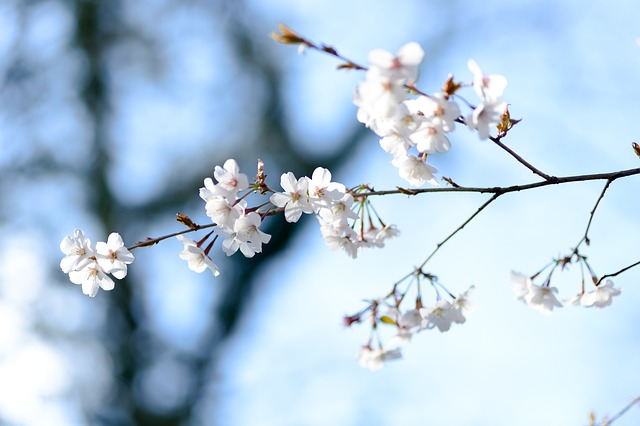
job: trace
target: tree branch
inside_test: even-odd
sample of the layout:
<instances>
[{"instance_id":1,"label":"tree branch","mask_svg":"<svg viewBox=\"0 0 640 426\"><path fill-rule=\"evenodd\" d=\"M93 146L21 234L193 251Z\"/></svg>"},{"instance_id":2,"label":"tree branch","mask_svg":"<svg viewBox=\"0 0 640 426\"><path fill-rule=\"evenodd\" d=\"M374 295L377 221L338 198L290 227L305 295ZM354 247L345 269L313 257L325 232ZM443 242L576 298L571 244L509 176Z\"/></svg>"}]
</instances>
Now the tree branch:
<instances>
[{"instance_id":1,"label":"tree branch","mask_svg":"<svg viewBox=\"0 0 640 426\"><path fill-rule=\"evenodd\" d=\"M527 184L504 187L443 187L429 188L407 189L399 187L395 190L372 191L353 194L354 198L363 197L397 194L416 195L424 193L445 192L464 192L487 193L502 194L521 191L553 185L560 184L598 180L610 180L611 182L617 179L636 175L640 175L640 168L634 168L620 171L604 173L569 176L565 177L553 177L549 180Z\"/></svg>"},{"instance_id":2,"label":"tree branch","mask_svg":"<svg viewBox=\"0 0 640 426\"><path fill-rule=\"evenodd\" d=\"M552 181L557 178L548 175L542 172L529 163L516 153L510 148L501 142L500 138L492 137L494 136L489 136L489 139L512 156L520 163L526 167L530 170L535 174L541 177L546 181Z\"/></svg>"}]
</instances>

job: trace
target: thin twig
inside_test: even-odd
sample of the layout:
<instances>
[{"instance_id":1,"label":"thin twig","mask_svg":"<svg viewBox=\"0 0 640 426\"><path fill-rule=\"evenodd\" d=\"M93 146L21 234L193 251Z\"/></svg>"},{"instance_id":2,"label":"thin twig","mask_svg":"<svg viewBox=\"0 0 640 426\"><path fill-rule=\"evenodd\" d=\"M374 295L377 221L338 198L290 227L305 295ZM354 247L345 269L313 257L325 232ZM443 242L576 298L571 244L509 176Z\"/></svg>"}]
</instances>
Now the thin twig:
<instances>
[{"instance_id":1,"label":"thin twig","mask_svg":"<svg viewBox=\"0 0 640 426\"><path fill-rule=\"evenodd\" d=\"M612 182L609 178L606 183L595 204L593 208L590 213L590 215L586 229L584 235L580 241L576 246L575 251L577 252L578 248L582 242L586 242L587 245L589 245L588 233L594 217L595 212L609 187Z\"/></svg>"},{"instance_id":2,"label":"thin twig","mask_svg":"<svg viewBox=\"0 0 640 426\"><path fill-rule=\"evenodd\" d=\"M637 262L626 267L614 273L608 274L605 275L600 278L596 284L596 286L600 284L605 278L613 277L618 275L636 266L640 265L640 261Z\"/></svg>"},{"instance_id":3,"label":"thin twig","mask_svg":"<svg viewBox=\"0 0 640 426\"><path fill-rule=\"evenodd\" d=\"M215 222L207 225L196 225L192 228L187 229L182 231L175 232L170 234L155 238L149 238L143 241L137 243L127 248L128 250L132 250L137 248L150 246L158 243L161 241L180 235L216 226Z\"/></svg>"},{"instance_id":4,"label":"thin twig","mask_svg":"<svg viewBox=\"0 0 640 426\"><path fill-rule=\"evenodd\" d=\"M217 226L216 222L211 224L199 225L194 224L188 229L168 234L160 237L152 238L148 238L133 245L126 248L129 250L144 247L152 246L162 241L176 236ZM256 211L262 218L279 214L283 212L285 208L274 208L270 209L265 212L262 212L258 210L261 206L264 206L270 203L264 203L262 205L248 209L244 212L249 212Z\"/></svg>"},{"instance_id":5,"label":"thin twig","mask_svg":"<svg viewBox=\"0 0 640 426\"><path fill-rule=\"evenodd\" d=\"M492 136L488 138L513 157L520 163L526 167L530 170L535 174L541 177L546 181L552 181L556 179L555 177L546 174L536 168L519 155L509 147L502 143L500 139Z\"/></svg>"},{"instance_id":6,"label":"thin twig","mask_svg":"<svg viewBox=\"0 0 640 426\"><path fill-rule=\"evenodd\" d=\"M479 207L477 211L475 212L466 220L455 230L450 234L442 241L436 245L436 247L422 263L418 269L422 269L426 264L438 251L442 246L456 234L460 231L472 220L482 211L490 204L498 198L503 193L495 193L492 197Z\"/></svg>"},{"instance_id":7,"label":"thin twig","mask_svg":"<svg viewBox=\"0 0 640 426\"><path fill-rule=\"evenodd\" d=\"M640 404L640 397L638 397L634 399L626 406L619 412L611 418L602 422L602 426L608 426L618 419L623 415L632 407L637 404Z\"/></svg>"}]
</instances>

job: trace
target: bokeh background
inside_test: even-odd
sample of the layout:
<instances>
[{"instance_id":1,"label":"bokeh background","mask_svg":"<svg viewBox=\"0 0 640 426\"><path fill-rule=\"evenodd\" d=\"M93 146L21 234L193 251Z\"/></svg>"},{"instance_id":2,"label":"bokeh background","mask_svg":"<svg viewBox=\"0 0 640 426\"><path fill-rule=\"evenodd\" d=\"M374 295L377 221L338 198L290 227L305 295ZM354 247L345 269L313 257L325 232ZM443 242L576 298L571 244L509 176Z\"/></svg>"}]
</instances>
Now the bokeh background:
<instances>
[{"instance_id":1,"label":"bokeh background","mask_svg":"<svg viewBox=\"0 0 640 426\"><path fill-rule=\"evenodd\" d=\"M118 230L128 244L179 230L174 214L181 212L204 224L207 220L197 189L226 158L235 158L250 177L260 157L274 186L283 171L308 176L316 166L326 167L344 184L368 183L382 190L403 184L373 134L357 123L350 96L362 73L337 71L334 58L274 43L268 36L281 21L312 40L326 42L357 62L365 63L369 50L380 47L394 52L407 41L418 41L427 52L418 87L427 92L437 91L449 73L470 82L467 60L473 57L486 72L504 74L510 82L505 95L514 117L523 118L504 142L548 174L568 175L634 168L640 164L629 145L639 134L640 9L635 1L451 1L135 0L1 0L0 19L0 423L14 425L392 425L416 423L434 425L585 425L592 410L600 417L614 414L640 393L638 310L640 275L637 267L613 279L624 292L604 311L566 307L547 317L512 299L510 270L533 274L555 256L567 253L580 239L603 182L564 185L502 196L439 252L428 267L455 294L475 285L475 311L466 323L446 333L424 332L404 348L404 357L375 373L359 368L354 356L369 334L366 328L342 329L341 316L361 309L364 299L383 295L488 198L477 194L434 194L417 197L393 196L374 200L377 211L404 233L382 250L363 252L357 261L328 250L311 216L293 226L273 217L264 225L274 240L253 260L211 252L224 273L218 278L192 273L178 256L182 244L174 240L134 252L136 261L114 291L89 299L59 271L59 241L79 226L95 242ZM616 180L597 210L586 254L598 274L612 273L640 258L639 179ZM536 177L495 146L461 127L452 136L453 150L432 160L442 174L465 186L493 186L532 182ZM579 270L572 268L554 279L563 298L579 290ZM638 425L640 414L635 407L615 424Z\"/></svg>"}]
</instances>

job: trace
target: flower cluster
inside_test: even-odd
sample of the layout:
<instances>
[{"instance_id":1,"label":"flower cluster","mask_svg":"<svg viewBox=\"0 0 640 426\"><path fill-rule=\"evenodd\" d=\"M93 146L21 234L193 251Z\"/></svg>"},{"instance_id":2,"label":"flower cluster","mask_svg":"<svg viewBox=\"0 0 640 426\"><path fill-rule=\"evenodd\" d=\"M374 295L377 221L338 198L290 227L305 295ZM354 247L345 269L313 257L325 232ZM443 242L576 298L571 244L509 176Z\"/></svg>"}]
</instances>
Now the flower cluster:
<instances>
[{"instance_id":1,"label":"flower cluster","mask_svg":"<svg viewBox=\"0 0 640 426\"><path fill-rule=\"evenodd\" d=\"M248 177L240 172L238 164L234 159L229 159L221 166L215 166L213 178L207 177L198 195L205 201L205 211L212 223L200 227L184 214L178 214L177 220L190 229L158 238L150 238L133 246L132 249L151 245L174 236L184 245L179 257L187 262L189 269L199 273L209 270L215 277L220 274L219 268L210 257L210 252L215 242L220 239L222 249L228 257L239 251L248 258L262 252L262 245L268 243L272 237L260 229L263 219L268 215L281 211L288 222L297 222L303 214L316 214L321 226L321 232L326 242L332 249L343 248L350 256L355 258L359 249L366 247L383 247L386 240L399 234L394 226L385 225L378 217L365 194L356 201L352 192L362 192L371 190L366 184L350 192L343 184L332 182L330 171L320 167L316 168L311 177L296 179L292 172L282 174L280 182L284 192L277 192L266 186L263 165L260 161L255 181L250 186ZM83 291L90 296L95 296L99 288L110 290L114 288L114 282L107 274L121 279L126 275L127 267L134 259L118 234L114 233L110 235L107 243L97 243L95 250L81 231L76 229L74 237L66 237L61 244L61 249L66 256L61 262L61 269L69 275L72 282L83 285ZM246 199L250 193L272 193L268 202L249 208ZM207 228L214 228L197 242L184 234ZM377 217L379 225L374 224L373 214ZM265 206L270 206L265 212L259 209Z\"/></svg>"},{"instance_id":2,"label":"flower cluster","mask_svg":"<svg viewBox=\"0 0 640 426\"><path fill-rule=\"evenodd\" d=\"M262 251L262 245L270 241L271 236L263 232L259 228L262 222L262 218L260 214L247 208L247 204L243 197L238 196L240 192L249 188L249 181L247 176L240 172L237 162L233 159L229 159L221 166L215 166L214 171L215 184L211 177L205 178L203 187L199 191L199 195L205 202L205 212L215 226L215 230L197 242L182 235L176 236L185 246L179 257L187 261L190 269L199 273L209 269L215 277L219 275L219 269L209 256L209 252L218 237L222 238L222 248L228 257L240 250L242 254L249 258ZM202 246L214 232L216 236L203 250Z\"/></svg>"},{"instance_id":3,"label":"flower cluster","mask_svg":"<svg viewBox=\"0 0 640 426\"><path fill-rule=\"evenodd\" d=\"M505 77L498 75L484 75L474 60L468 61L468 66L474 76L473 87L481 102L475 108L469 104L471 112L462 118L460 107L451 99L461 86L450 76L442 91L431 95L422 94L414 87L418 74L418 68L424 57L424 51L417 43L412 42L401 47L396 56L379 48L369 53L369 66L365 78L354 91L353 102L358 107L357 119L381 137L380 144L385 151L393 156L392 164L399 169L399 175L413 186L421 186L426 182L437 185L434 175L438 170L427 162L428 155L447 152L451 146L447 134L454 130L456 122L462 122L472 129L477 130L480 139L488 139L491 129L503 121L502 115L506 110L506 103L500 99L507 83ZM420 93L416 98L409 98L409 91ZM418 155L409 153L414 146Z\"/></svg>"},{"instance_id":4,"label":"flower cluster","mask_svg":"<svg viewBox=\"0 0 640 426\"><path fill-rule=\"evenodd\" d=\"M533 278L524 275L518 272L512 272L511 276L513 284L513 288L516 299L525 303L540 312L547 315L551 314L555 307L559 308L563 306L556 296L558 289L550 286L550 279L547 279L544 284L538 285L533 283ZM621 295L621 289L615 288L612 280L608 279L603 282L599 282L597 278L592 280L595 288L587 293L583 285L580 292L563 302L575 306L594 307L602 308L611 305L613 296Z\"/></svg>"},{"instance_id":5,"label":"flower cluster","mask_svg":"<svg viewBox=\"0 0 640 426\"><path fill-rule=\"evenodd\" d=\"M449 331L453 323L460 324L466 322L466 317L472 312L473 307L469 299L475 289L472 285L468 290L456 297L442 286L434 275L417 271L413 276L418 284L418 294L415 305L408 309L403 310L401 306L407 295L408 290L402 293L397 291L397 284L392 293L385 298L372 301L365 309L353 315L344 317L344 324L349 327L356 323L367 321L371 324L371 334L369 340L358 352L358 361L362 367L375 371L383 367L385 361L402 358L401 346L410 341L413 335L421 331L437 329L441 332ZM421 277L427 279L436 292L436 303L432 306L424 306L419 290L419 281ZM383 347L379 333L379 324L394 326L394 333L389 341L389 349ZM378 340L378 345L374 348L373 344L374 338Z\"/></svg>"},{"instance_id":6,"label":"flower cluster","mask_svg":"<svg viewBox=\"0 0 640 426\"><path fill-rule=\"evenodd\" d=\"M281 185L284 191L275 193L269 198L273 205L284 209L285 219L290 222L297 222L303 213L308 214L316 214L320 224L321 233L326 243L334 250L341 248L352 258L356 258L359 250L368 247L383 247L386 240L397 236L399 232L393 225L387 225L377 217L379 227L374 224L370 207L370 203L366 197L362 197L356 202L353 195L346 188L343 184L331 181L331 171L318 166L314 171L311 177L304 177L297 179L292 172L284 173L281 177ZM361 186L358 190L368 190L368 186Z\"/></svg>"},{"instance_id":7,"label":"flower cluster","mask_svg":"<svg viewBox=\"0 0 640 426\"><path fill-rule=\"evenodd\" d=\"M83 293L91 297L95 297L100 287L106 291L112 290L116 285L108 274L118 279L123 279L127 274L127 265L134 261L134 257L124 245L122 238L118 233L110 233L107 242L97 242L94 248L81 229L75 229L73 237L67 235L60 244L60 249L65 255L60 264L62 271L68 275L71 282L82 286Z\"/></svg>"},{"instance_id":8,"label":"flower cluster","mask_svg":"<svg viewBox=\"0 0 640 426\"><path fill-rule=\"evenodd\" d=\"M239 251L247 258L255 256L272 237L259 229L267 216L283 213L286 222L298 222L303 214L314 214L319 221L321 235L332 250L342 249L354 259L362 248L385 246L385 241L400 234L396 227L383 222L369 200L370 195L382 195L367 184L349 188L333 181L329 170L318 166L310 177L297 178L291 171L280 176L281 192L267 186L263 163L259 161L256 179L251 183L233 158L221 165L214 167L213 178L207 177L199 191L210 223L200 226L181 213L177 219L190 229L141 242L127 249L118 233L112 233L106 242L98 242L94 247L80 229L62 240L60 247L65 256L60 263L61 270L91 298L100 290L112 290L115 285L111 276L121 279L127 275L127 266L135 260L129 250L150 245L174 236L184 245L179 257L187 262L189 269L199 273L209 270L215 277L221 273L209 254L217 240L228 257ZM550 181L551 177L539 171L500 143L501 139L518 120L511 119L505 102L501 98L508 82L502 75L485 75L476 62L470 59L467 65L474 77L470 84L456 83L450 75L440 91L429 96L416 88L419 67L424 57L424 50L416 43L408 43L394 55L379 48L370 52L368 69L347 60L340 68L366 70L365 78L354 90L353 102L358 107L357 119L378 135L381 148L394 158L391 162L410 185L421 186L426 182L438 185L434 175L438 170L426 161L430 155L447 153L452 146L448 136L460 124L476 131L480 139L491 139L539 176ZM437 247L418 268L396 283L386 296L369 301L364 309L343 319L346 326L364 322L370 325L369 339L357 354L360 365L373 371L379 370L387 361L402 358L402 345L415 334L427 330L447 331L455 324L463 324L473 307L469 301L474 286L456 297L440 283L436 276L422 270L437 250L473 218L475 213ZM556 259L532 277L512 271L513 288L517 299L545 314L563 306L557 296L558 289L550 285L553 272L575 262L590 272L594 289L586 292L583 275L581 291L564 302L573 305L602 308L611 304L613 297L621 293L610 280L598 279L578 248L583 243L589 244L590 219L584 237L568 256ZM345 60L336 50L326 45L318 46L281 25L282 34L273 36L279 41L319 50ZM426 281L435 292L435 302L430 306L424 305L421 286ZM496 188L475 188L475 192L489 192L495 194L479 211L502 194L522 187L514 186L497 193ZM471 87L479 99L474 105L458 94L462 87ZM270 197L257 206L249 207L247 200L251 193ZM205 236L196 241L183 234L210 228ZM608 186L616 177L611 175L591 214L591 219ZM550 265L551 269L541 285L533 282ZM461 100L468 112L463 114L456 100ZM390 340L383 345L381 333L386 333ZM398 288L408 278L409 282L404 291ZM492 127L497 127L497 137L491 137ZM640 148L633 142L633 149L638 155ZM398 188L401 193L419 192ZM416 301L408 307L407 300ZM603 278L616 275L627 268Z\"/></svg>"}]
</instances>

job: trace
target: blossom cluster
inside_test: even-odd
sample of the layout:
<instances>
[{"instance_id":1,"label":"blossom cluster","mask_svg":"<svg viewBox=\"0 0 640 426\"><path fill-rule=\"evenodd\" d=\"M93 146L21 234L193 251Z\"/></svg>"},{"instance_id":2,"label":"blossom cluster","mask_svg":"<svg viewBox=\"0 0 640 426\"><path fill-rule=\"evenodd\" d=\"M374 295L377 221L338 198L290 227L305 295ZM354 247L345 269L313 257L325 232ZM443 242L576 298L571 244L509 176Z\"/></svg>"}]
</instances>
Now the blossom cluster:
<instances>
[{"instance_id":1,"label":"blossom cluster","mask_svg":"<svg viewBox=\"0 0 640 426\"><path fill-rule=\"evenodd\" d=\"M270 198L271 204L284 209L285 219L289 222L297 222L303 213L308 214L316 214L320 224L321 233L326 243L334 250L341 248L352 258L356 258L359 250L368 247L383 247L386 240L397 236L400 232L392 225L387 225L378 218L379 226L375 225L367 208L369 201L364 198L356 202L353 195L346 188L343 184L331 181L331 171L318 166L314 171L311 177L303 177L297 180L294 174L290 172L282 174L280 183L284 191L274 193ZM359 214L353 209L359 209Z\"/></svg>"},{"instance_id":2,"label":"blossom cluster","mask_svg":"<svg viewBox=\"0 0 640 426\"><path fill-rule=\"evenodd\" d=\"M461 85L450 76L442 91L432 95L420 94L415 98L409 98L409 91L417 92L415 85L418 75L418 69L424 57L424 51L417 43L412 42L401 47L395 56L381 48L371 51L368 58L369 66L364 79L354 90L353 102L358 107L357 119L381 137L380 144L385 151L393 156L392 164L399 169L399 176L414 186L421 186L426 182L437 185L434 175L438 170L427 162L428 155L447 152L452 147L447 135L455 129L456 121L478 131L480 139L488 139L491 128L502 122L502 116L506 109L506 103L500 99L508 81L501 75L485 75L474 60L469 60L468 66L474 77L472 85L481 102L474 106L467 102L472 111L462 118L460 107L452 99ZM414 146L418 155L409 152Z\"/></svg>"},{"instance_id":3,"label":"blossom cluster","mask_svg":"<svg viewBox=\"0 0 640 426\"><path fill-rule=\"evenodd\" d=\"M421 297L417 298L415 306L407 310L402 310L400 306L406 295L393 294L391 303L385 299L375 300L366 308L357 314L345 317L344 322L346 326L363 321L369 321L372 326L372 335L367 343L359 349L357 358L361 367L376 371L384 366L385 361L398 359L402 357L402 346L410 341L414 334L427 330L437 329L441 332L449 331L453 323L461 324L466 322L466 317L473 311L473 306L469 300L476 287L472 286L457 297L446 291L451 300L442 298L436 287L440 285L435 277L427 274L437 293L437 299L434 306L427 307L423 306ZM396 330L388 343L389 348L384 348L377 333L380 323L393 326ZM378 345L374 348L373 341L374 337L378 337Z\"/></svg>"},{"instance_id":4,"label":"blossom cluster","mask_svg":"<svg viewBox=\"0 0 640 426\"><path fill-rule=\"evenodd\" d=\"M221 166L215 166L214 171L215 184L211 177L204 178L204 186L199 191L199 195L205 202L206 215L210 218L215 226L214 231L197 242L182 235L176 236L183 244L184 248L179 257L188 262L189 269L199 273L210 270L215 277L220 274L218 267L208 255L217 237L222 238L222 248L228 257L239 251L246 257L251 258L257 253L262 252L262 244L268 243L272 237L259 229L263 219L260 214L247 208L247 203L238 193L249 188L249 181L247 176L240 172L238 163L233 159L229 159ZM204 244L214 232L217 236L203 249Z\"/></svg>"},{"instance_id":5,"label":"blossom cluster","mask_svg":"<svg viewBox=\"0 0 640 426\"><path fill-rule=\"evenodd\" d=\"M219 276L219 269L209 255L214 242L221 237L223 250L228 257L238 251L249 258L262 251L262 246L270 241L271 236L260 230L260 226L268 211L262 213L257 207L249 208L245 197L252 192L272 192L269 201L273 208L281 208L287 222L297 222L303 214L315 214L320 222L322 235L331 249L343 248L351 257L356 258L359 249L366 247L382 247L386 239L396 236L398 232L393 226L385 225L375 226L370 217L366 231L364 225L364 217L367 212L362 206L368 204L367 200L355 201L354 197L343 184L331 181L331 171L321 167L316 168L311 177L296 178L292 172L282 173L280 183L283 191L278 192L268 188L264 182L265 177L260 168L254 184L250 185L248 177L240 172L238 164L234 159L229 159L221 166L215 166L213 179L209 177L204 180L204 186L200 188L199 195L205 202L205 212L215 226L213 232L197 242L180 234L176 237L185 245L180 257L187 261L190 269L197 272L210 270L214 276ZM355 229L357 221L361 225L358 233ZM215 238L205 245L213 233ZM353 210L360 208L360 215Z\"/></svg>"},{"instance_id":6,"label":"blossom cluster","mask_svg":"<svg viewBox=\"0 0 640 426\"><path fill-rule=\"evenodd\" d=\"M76 228L73 236L67 236L60 242L60 249L65 255L60 264L62 271L68 275L71 282L82 286L83 293L91 297L95 297L100 287L106 291L112 290L116 285L108 274L118 279L123 279L127 274L127 265L131 264L135 258L124 245L122 238L118 233L110 233L107 242L98 242L93 246L82 230Z\"/></svg>"},{"instance_id":7,"label":"blossom cluster","mask_svg":"<svg viewBox=\"0 0 640 426\"><path fill-rule=\"evenodd\" d=\"M542 285L534 284L532 278L515 271L511 275L513 284L513 288L516 299L525 303L540 312L547 315L551 314L554 308L559 308L563 306L556 296L559 290L555 287L551 287L548 280ZM602 308L611 305L613 296L621 295L621 289L615 288L612 280L608 279L600 283L595 278L593 290L585 292L584 288L574 296L565 300L566 304L577 306Z\"/></svg>"},{"instance_id":8,"label":"blossom cluster","mask_svg":"<svg viewBox=\"0 0 640 426\"><path fill-rule=\"evenodd\" d=\"M284 191L278 192L266 186L262 162L259 162L259 169L254 183L250 185L248 177L240 171L238 164L234 159L229 159L221 166L215 166L213 176L204 179L204 186L200 188L199 195L205 202L205 211L212 223L204 226L195 225L187 216L179 214L177 219L191 229L138 243L133 248L148 246L173 235L184 245L179 257L187 262L189 269L199 273L210 270L215 277L221 273L209 254L216 240L221 240L221 247L228 257L239 251L248 258L262 252L262 246L270 241L271 237L260 229L263 219L275 208L280 208L288 222L297 222L303 214L317 214L322 235L332 249L342 248L353 258L357 257L358 250L367 247L383 247L386 240L399 234L394 226L384 224L378 217L379 226L375 224L369 201L362 195L357 202L351 192L342 183L332 182L330 170L320 167L316 168L311 177L296 178L292 172L282 174L280 182ZM99 288L110 290L114 288L114 282L107 274L121 279L126 275L127 267L134 259L117 233L111 234L107 243L98 243L95 250L81 230L76 230L73 237L66 237L61 244L61 249L66 256L61 262L61 267L74 283L83 285L83 291L92 297L96 295ZM256 207L248 207L246 197L253 192L263 194L272 193L268 202ZM183 235L203 228L214 228L198 242ZM370 190L369 186L361 186L354 192ZM266 205L271 205L265 212L259 209Z\"/></svg>"}]
</instances>

